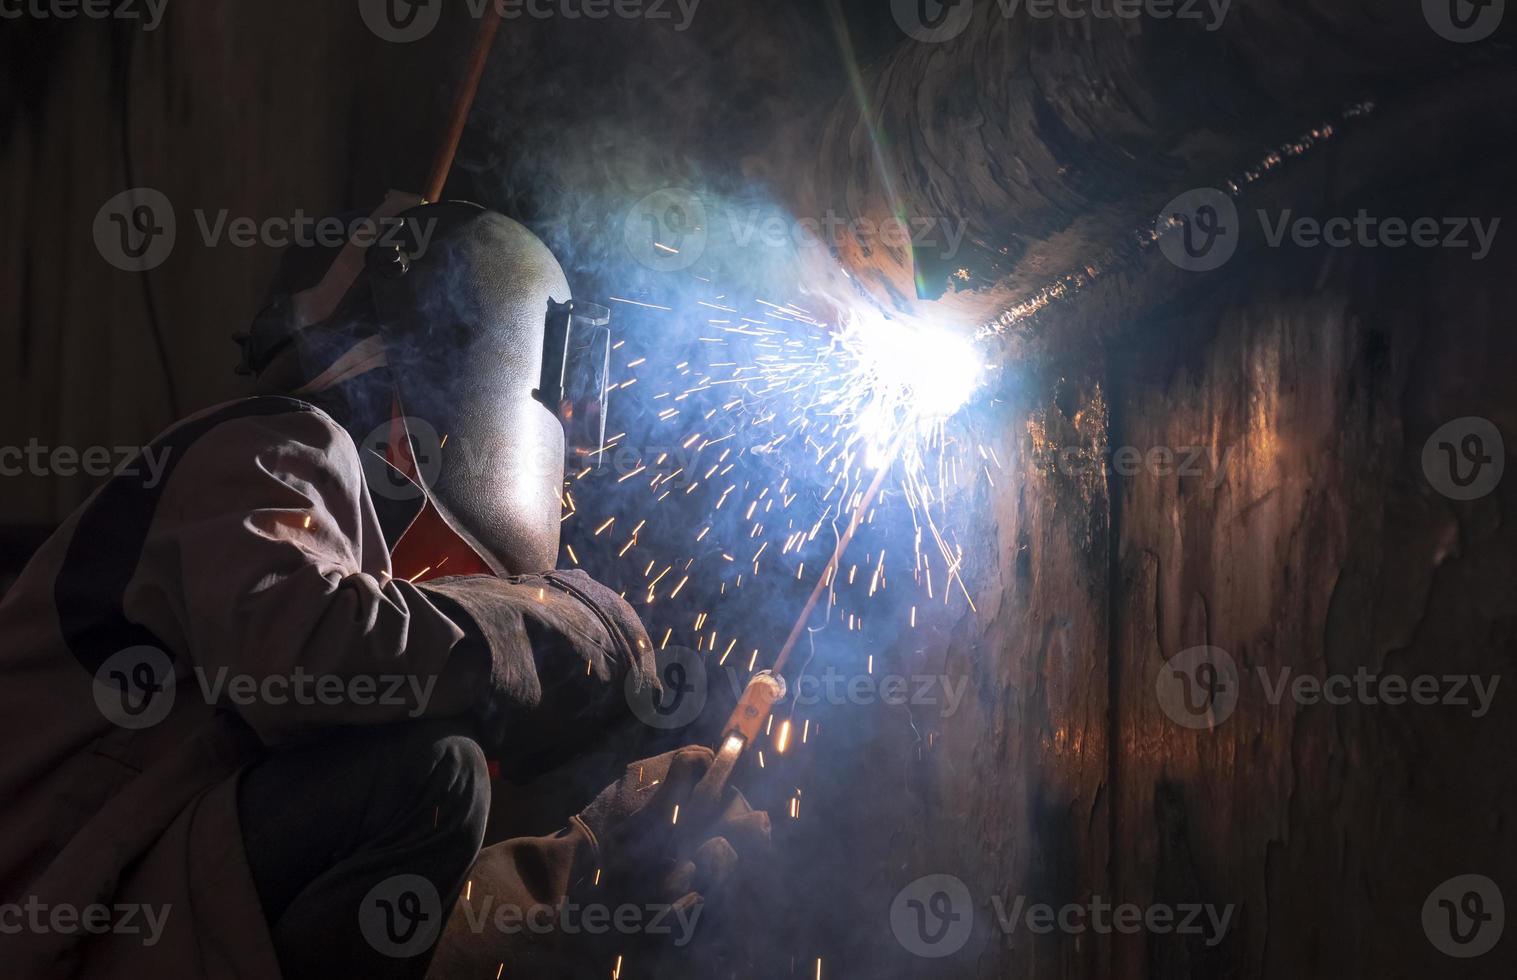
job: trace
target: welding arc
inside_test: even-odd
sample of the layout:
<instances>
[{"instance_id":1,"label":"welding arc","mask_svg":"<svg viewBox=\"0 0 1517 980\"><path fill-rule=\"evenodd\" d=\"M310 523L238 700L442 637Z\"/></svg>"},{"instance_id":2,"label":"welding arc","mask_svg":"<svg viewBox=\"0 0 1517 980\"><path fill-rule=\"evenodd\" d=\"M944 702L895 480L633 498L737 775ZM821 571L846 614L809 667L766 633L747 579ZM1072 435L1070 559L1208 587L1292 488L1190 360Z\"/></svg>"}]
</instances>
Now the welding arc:
<instances>
[{"instance_id":1,"label":"welding arc","mask_svg":"<svg viewBox=\"0 0 1517 980\"><path fill-rule=\"evenodd\" d=\"M855 510L828 563L824 568L804 607L770 669L777 674L781 673L804 630L820 598L841 562L864 516L869 510L894 462L895 457L903 442L906 434L904 430L895 439L874 478Z\"/></svg>"},{"instance_id":2,"label":"welding arc","mask_svg":"<svg viewBox=\"0 0 1517 980\"><path fill-rule=\"evenodd\" d=\"M480 20L479 30L470 56L466 73L456 94L447 130L434 158L423 194L425 200L434 203L440 200L480 84L493 42L501 22L499 4L488 4Z\"/></svg>"}]
</instances>

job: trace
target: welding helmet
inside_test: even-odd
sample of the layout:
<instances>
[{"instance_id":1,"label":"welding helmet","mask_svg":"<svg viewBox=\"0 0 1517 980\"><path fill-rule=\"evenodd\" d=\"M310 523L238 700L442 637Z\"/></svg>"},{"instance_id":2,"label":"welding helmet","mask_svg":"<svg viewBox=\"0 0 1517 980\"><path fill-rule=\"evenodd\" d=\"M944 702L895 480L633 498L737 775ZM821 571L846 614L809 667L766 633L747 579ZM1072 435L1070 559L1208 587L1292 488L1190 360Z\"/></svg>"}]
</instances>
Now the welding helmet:
<instances>
[{"instance_id":1,"label":"welding helmet","mask_svg":"<svg viewBox=\"0 0 1517 980\"><path fill-rule=\"evenodd\" d=\"M393 194L367 227L366 240L351 236L314 287L297 292L278 291L244 343L244 365L255 373L285 346L296 350L301 382L283 386L294 395L316 401L328 389L379 386L385 403L392 397L406 428L414 464L410 471L441 517L498 575L548 570L556 565L566 451L576 460L598 460L604 432L609 351L609 312L592 304L574 304L563 270L547 246L520 223L475 205L457 202L419 204ZM377 403L342 420L358 442L373 497L394 497L417 489L371 468L384 453L391 406Z\"/></svg>"}]
</instances>

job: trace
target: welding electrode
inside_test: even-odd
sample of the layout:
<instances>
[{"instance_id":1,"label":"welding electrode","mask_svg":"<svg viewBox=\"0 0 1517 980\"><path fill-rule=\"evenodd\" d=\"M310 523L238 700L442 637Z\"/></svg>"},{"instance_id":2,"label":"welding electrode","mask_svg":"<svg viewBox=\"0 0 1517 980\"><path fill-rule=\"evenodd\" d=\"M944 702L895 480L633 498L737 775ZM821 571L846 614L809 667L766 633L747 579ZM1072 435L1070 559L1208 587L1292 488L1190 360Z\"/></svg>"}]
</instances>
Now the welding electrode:
<instances>
[{"instance_id":1,"label":"welding electrode","mask_svg":"<svg viewBox=\"0 0 1517 980\"><path fill-rule=\"evenodd\" d=\"M696 789L696 801L703 806L718 806L737 761L756 737L765 719L773 708L785 695L786 687L782 672L832 575L839 566L856 531L877 496L906 436L904 429L894 440L848 524L771 668L760 672L752 678L726 724L715 762Z\"/></svg>"}]
</instances>

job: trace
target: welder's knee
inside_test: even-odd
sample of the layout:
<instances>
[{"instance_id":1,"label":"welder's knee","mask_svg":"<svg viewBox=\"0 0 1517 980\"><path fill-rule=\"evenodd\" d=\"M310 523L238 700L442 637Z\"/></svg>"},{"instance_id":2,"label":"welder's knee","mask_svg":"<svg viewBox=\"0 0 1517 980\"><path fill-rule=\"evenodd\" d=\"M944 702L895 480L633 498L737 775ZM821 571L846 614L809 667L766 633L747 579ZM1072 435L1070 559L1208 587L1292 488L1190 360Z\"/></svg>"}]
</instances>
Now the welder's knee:
<instances>
[{"instance_id":1,"label":"welder's knee","mask_svg":"<svg viewBox=\"0 0 1517 980\"><path fill-rule=\"evenodd\" d=\"M456 813L460 833L472 841L472 847L477 850L483 837L490 806L491 791L488 764L482 749L476 741L465 736L454 735L444 739L441 745L444 770L451 780L459 804Z\"/></svg>"},{"instance_id":2,"label":"welder's knee","mask_svg":"<svg viewBox=\"0 0 1517 980\"><path fill-rule=\"evenodd\" d=\"M490 785L487 762L480 746L472 738L457 734L440 734L427 738L411 740L395 770L409 782L417 795L413 798L428 801L434 808L435 830L438 837L456 842L461 853L466 852L470 861L482 842L490 804Z\"/></svg>"}]
</instances>

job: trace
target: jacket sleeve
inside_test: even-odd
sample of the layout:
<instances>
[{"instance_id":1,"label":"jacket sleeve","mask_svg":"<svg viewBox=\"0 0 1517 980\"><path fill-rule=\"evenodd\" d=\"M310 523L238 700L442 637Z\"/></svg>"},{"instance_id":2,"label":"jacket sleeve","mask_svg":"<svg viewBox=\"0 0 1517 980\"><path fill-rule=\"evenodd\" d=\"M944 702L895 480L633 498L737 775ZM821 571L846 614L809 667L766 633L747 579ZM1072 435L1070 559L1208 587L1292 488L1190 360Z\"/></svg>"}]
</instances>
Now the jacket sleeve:
<instances>
[{"instance_id":1,"label":"jacket sleeve","mask_svg":"<svg viewBox=\"0 0 1517 980\"><path fill-rule=\"evenodd\" d=\"M597 587L581 574L554 573L501 579L488 576L469 576L433 581L423 587L444 608L459 610L455 617L489 652L490 678L476 707L481 742L507 778L523 783L558 765L629 714L629 695L644 688L658 689L651 642L626 605L594 594Z\"/></svg>"},{"instance_id":2,"label":"jacket sleeve","mask_svg":"<svg viewBox=\"0 0 1517 980\"><path fill-rule=\"evenodd\" d=\"M165 523L184 592L183 619L192 660L213 682L218 675L259 692L252 698L218 687L266 743L290 740L314 728L472 714L484 745L518 776L541 770L627 712L624 684L632 671L638 684L652 683L651 644L629 609L586 590L600 587L560 573L515 579L469 576L416 585L390 576L389 558L352 440L328 416L312 411L230 420L195 445L174 475L171 513Z\"/></svg>"},{"instance_id":3,"label":"jacket sleeve","mask_svg":"<svg viewBox=\"0 0 1517 980\"><path fill-rule=\"evenodd\" d=\"M174 567L182 599L166 588L165 602L176 604L185 646L208 694L232 705L267 743L290 740L314 728L457 715L468 708L489 676L483 653L465 656L464 632L415 585L391 577L388 556L352 440L328 417L314 410L228 420L191 446L175 470L150 545L158 559Z\"/></svg>"}]
</instances>

